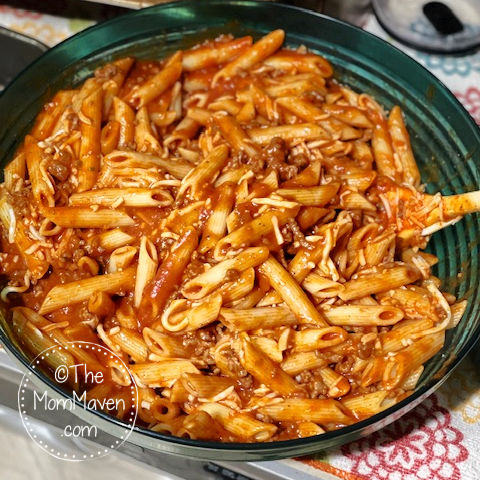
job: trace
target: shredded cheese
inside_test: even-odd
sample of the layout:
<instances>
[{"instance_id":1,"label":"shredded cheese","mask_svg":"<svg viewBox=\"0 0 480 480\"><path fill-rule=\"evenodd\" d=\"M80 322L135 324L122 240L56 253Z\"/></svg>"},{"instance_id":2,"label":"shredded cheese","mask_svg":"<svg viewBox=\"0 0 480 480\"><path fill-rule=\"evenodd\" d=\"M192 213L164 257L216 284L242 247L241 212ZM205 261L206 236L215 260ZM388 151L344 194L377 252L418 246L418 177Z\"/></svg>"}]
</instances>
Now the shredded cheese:
<instances>
[{"instance_id":1,"label":"shredded cheese","mask_svg":"<svg viewBox=\"0 0 480 480\"><path fill-rule=\"evenodd\" d=\"M276 240L278 245L282 245L284 243L284 239L279 227L278 217L274 216L271 219Z\"/></svg>"}]
</instances>

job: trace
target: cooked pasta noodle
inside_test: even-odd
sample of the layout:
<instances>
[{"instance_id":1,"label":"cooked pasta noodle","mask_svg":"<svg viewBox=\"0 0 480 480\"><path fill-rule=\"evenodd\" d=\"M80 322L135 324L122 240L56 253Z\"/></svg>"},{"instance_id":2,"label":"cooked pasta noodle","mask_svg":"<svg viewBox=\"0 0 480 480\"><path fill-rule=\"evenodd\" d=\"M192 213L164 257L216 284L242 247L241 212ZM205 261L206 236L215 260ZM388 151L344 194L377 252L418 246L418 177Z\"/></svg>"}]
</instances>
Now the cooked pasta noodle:
<instances>
[{"instance_id":1,"label":"cooked pasta noodle","mask_svg":"<svg viewBox=\"0 0 480 480\"><path fill-rule=\"evenodd\" d=\"M397 105L388 113L369 95L354 91L334 80L331 63L315 52L282 48L285 32L277 30L258 40L223 36L157 62L122 58L100 69L76 89L59 92L39 116L5 172L5 181L0 187L0 273L9 279L0 296L10 308L8 319L20 341L34 355L54 344L83 340L102 343L123 358L139 387L138 413L141 426L176 435L221 441L271 441L321 434L375 414L410 394L421 377L424 364L443 347L446 329L457 327L467 302L443 291L430 270L438 259L422 252L430 234L480 209L480 192L444 197L424 194L402 111ZM108 389L91 388L90 397L125 396L131 377L115 363L103 363L82 351L49 359L49 369L80 356L94 369L110 374ZM122 419L134 405L130 403L116 414Z\"/></svg>"}]
</instances>

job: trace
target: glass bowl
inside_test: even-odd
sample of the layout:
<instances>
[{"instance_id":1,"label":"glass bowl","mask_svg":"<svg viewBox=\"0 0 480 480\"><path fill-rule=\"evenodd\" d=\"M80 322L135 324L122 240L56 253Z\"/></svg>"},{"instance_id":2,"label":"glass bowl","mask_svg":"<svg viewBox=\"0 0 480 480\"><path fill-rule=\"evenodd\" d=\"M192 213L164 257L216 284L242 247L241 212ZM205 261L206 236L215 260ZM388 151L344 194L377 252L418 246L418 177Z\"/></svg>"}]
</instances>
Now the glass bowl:
<instances>
[{"instance_id":1,"label":"glass bowl","mask_svg":"<svg viewBox=\"0 0 480 480\"><path fill-rule=\"evenodd\" d=\"M480 132L470 116L442 83L408 56L380 39L355 27L313 12L274 3L245 0L194 0L157 6L134 12L88 29L50 50L20 74L0 96L0 160L2 169L18 144L28 131L35 116L43 104L58 90L81 82L99 65L121 56L132 55L143 58L161 58L179 48L187 48L205 38L228 32L237 36L248 34L258 37L276 28L282 28L287 32L286 45L294 47L302 44L328 58L334 64L337 79L353 88L371 94L387 108L399 103L405 113L414 149L428 192L459 193L480 188L480 168L478 163ZM435 274L440 277L446 290L470 302L458 328L448 331L445 347L427 365L415 392L400 403L368 419L347 427L311 438L258 444L209 442L172 437L138 428L130 435L129 442L157 451L211 460L267 460L308 454L345 443L369 434L392 422L417 405L438 387L472 347L480 333L479 245L480 219L478 215L470 215L453 226L434 235L429 248L440 259ZM29 358L12 335L5 320L5 307L0 307L0 340L21 367L27 370ZM83 409L81 417L114 435L123 431L121 422L104 414ZM66 394L46 376L35 370L34 374L43 387L57 396Z\"/></svg>"}]
</instances>

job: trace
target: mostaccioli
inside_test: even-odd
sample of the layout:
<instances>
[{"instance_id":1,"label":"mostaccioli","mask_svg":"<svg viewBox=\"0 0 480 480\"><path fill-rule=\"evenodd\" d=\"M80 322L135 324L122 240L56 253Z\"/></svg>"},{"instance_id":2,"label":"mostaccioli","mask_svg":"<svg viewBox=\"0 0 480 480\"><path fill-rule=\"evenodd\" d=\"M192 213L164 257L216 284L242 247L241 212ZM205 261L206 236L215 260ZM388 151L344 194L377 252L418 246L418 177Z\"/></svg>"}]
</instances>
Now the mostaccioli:
<instances>
[{"instance_id":1,"label":"mostaccioli","mask_svg":"<svg viewBox=\"0 0 480 480\"><path fill-rule=\"evenodd\" d=\"M441 291L440 281L430 271L438 258L424 251L431 234L480 208L480 192L446 196L425 194L400 106L387 111L370 95L357 92L333 78L333 68L325 58L301 46L294 50L283 47L285 33L278 29L261 38L222 36L158 61L121 58L97 69L83 84L59 92L46 104L6 169L0 189L0 273L8 279L1 292L12 330L32 356L54 345L83 340L104 345L122 358L139 389L136 405L126 393L132 381L130 375L92 352L72 349L48 357L46 368L83 361L91 371L108 375L105 386L88 391L89 398L123 398L130 403L115 413L125 419L131 409L137 409L139 425L159 432L194 439L228 442L266 442L317 435L363 420L407 397L415 388L427 361L443 348L446 330L458 325L467 303Z\"/></svg>"}]
</instances>

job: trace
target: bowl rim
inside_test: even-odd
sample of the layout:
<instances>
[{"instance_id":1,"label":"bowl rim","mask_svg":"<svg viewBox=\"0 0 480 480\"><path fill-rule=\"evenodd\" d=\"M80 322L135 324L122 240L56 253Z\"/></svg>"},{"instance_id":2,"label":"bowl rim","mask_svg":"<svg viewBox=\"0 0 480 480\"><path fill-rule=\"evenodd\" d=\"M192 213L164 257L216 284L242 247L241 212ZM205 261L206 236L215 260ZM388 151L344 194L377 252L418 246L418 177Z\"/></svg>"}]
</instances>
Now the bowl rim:
<instances>
[{"instance_id":1,"label":"bowl rim","mask_svg":"<svg viewBox=\"0 0 480 480\"><path fill-rule=\"evenodd\" d=\"M454 358L446 361L441 368L443 374L440 378L437 371L429 381L406 398L386 409L368 418L347 426L315 436L296 439L256 443L238 442L221 442L189 439L165 434L135 426L133 432L152 439L190 448L214 451L256 452L286 449L293 447L311 446L315 444L327 443L348 434L359 434L363 430L371 428L371 433L400 418L405 412L394 418L395 414L411 404L415 406L440 386L471 350L480 338L480 323ZM9 92L11 86L33 66L43 61L63 46L83 39L115 24L127 21L132 18L150 14L152 12L160 14L165 10L182 7L199 9L205 6L218 6L219 8L233 6L246 8L257 5L268 6L272 10L294 11L336 24L365 36L378 45L387 46L424 73L434 82L436 88L440 88L454 103L466 122L475 127L480 141L480 130L466 109L444 83L417 61L395 46L375 35L349 23L300 7L258 0L201 0L181 0L163 4L155 5L139 10L131 11L87 28L56 45L40 56L18 74L5 88L0 94L0 99ZM64 398L68 394L47 376L37 370L31 368L26 358L13 344L4 329L0 327L0 340L8 351L24 368L31 372L43 383ZM86 411L92 413L108 423L121 427L126 426L124 422L103 412L86 409ZM375 425L386 420L383 425L375 429Z\"/></svg>"}]
</instances>

